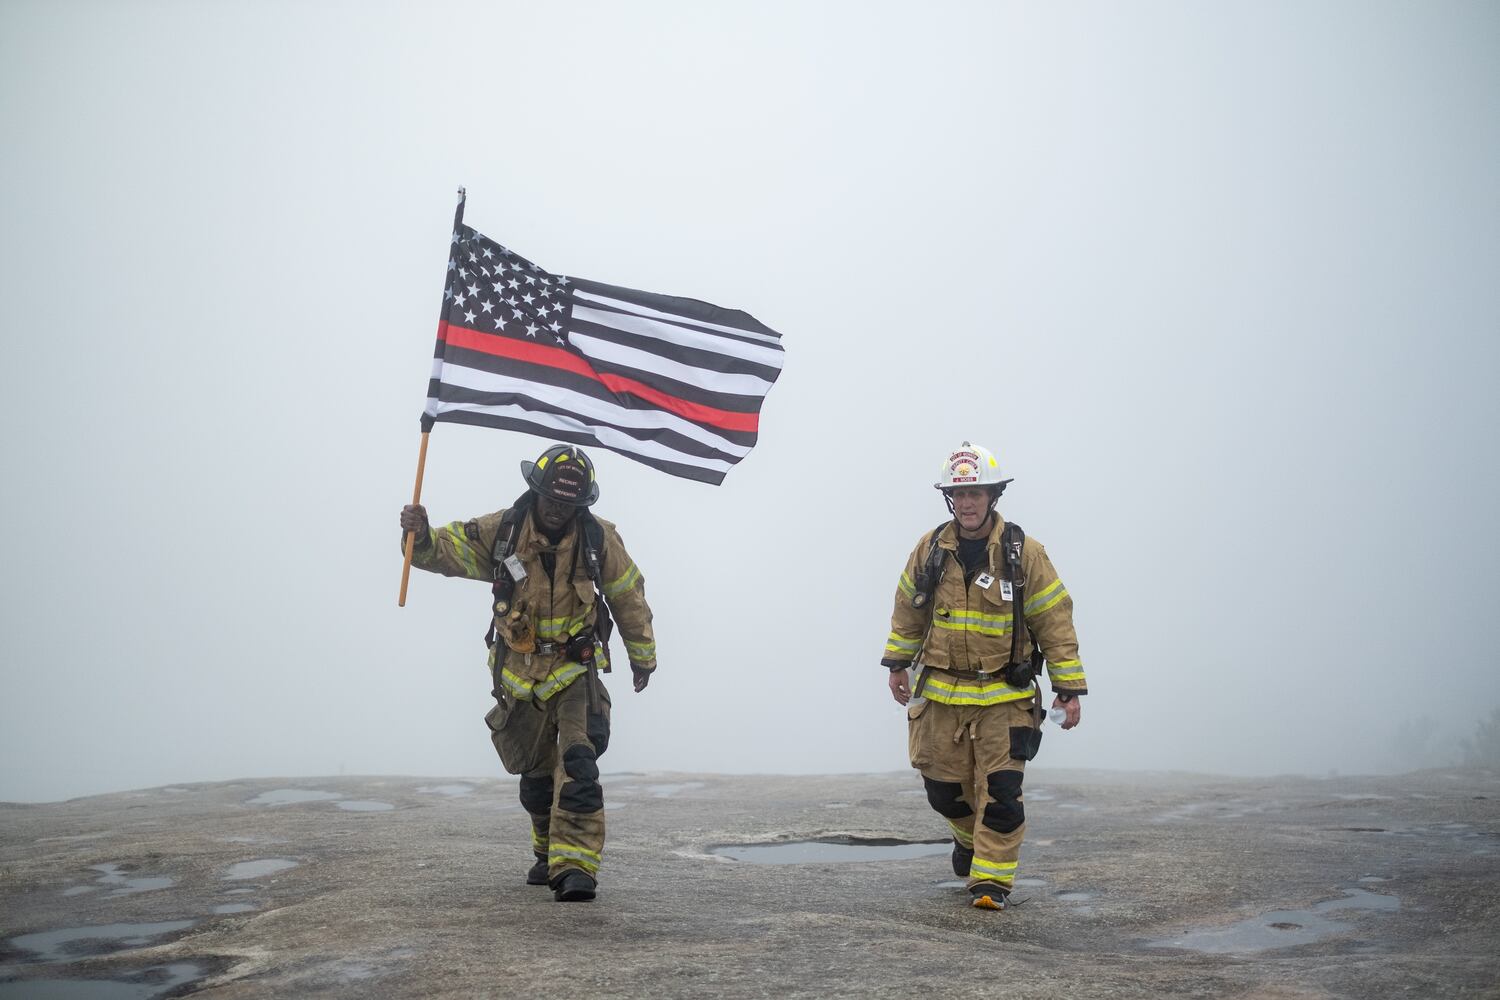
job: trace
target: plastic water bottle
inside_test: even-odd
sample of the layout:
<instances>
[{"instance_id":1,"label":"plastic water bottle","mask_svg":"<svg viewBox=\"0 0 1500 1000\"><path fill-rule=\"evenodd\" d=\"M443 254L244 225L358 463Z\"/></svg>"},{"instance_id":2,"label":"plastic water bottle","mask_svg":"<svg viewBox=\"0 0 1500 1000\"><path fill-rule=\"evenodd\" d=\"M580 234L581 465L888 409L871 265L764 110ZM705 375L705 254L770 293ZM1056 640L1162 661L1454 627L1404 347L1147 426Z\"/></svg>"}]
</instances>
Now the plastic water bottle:
<instances>
[{"instance_id":1,"label":"plastic water bottle","mask_svg":"<svg viewBox=\"0 0 1500 1000\"><path fill-rule=\"evenodd\" d=\"M1056 706L1049 709L1048 716L1050 721L1056 724L1061 724L1066 721L1067 716L1067 712L1065 708L1061 706Z\"/></svg>"}]
</instances>

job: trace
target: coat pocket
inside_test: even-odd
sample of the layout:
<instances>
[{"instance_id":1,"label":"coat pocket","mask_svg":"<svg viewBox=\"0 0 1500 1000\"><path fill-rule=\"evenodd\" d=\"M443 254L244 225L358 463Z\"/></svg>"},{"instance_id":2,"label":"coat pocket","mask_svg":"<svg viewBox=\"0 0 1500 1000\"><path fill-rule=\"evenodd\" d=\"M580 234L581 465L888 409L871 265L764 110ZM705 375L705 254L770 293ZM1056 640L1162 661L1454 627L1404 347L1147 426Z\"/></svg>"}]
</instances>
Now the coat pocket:
<instances>
[{"instance_id":1,"label":"coat pocket","mask_svg":"<svg viewBox=\"0 0 1500 1000\"><path fill-rule=\"evenodd\" d=\"M930 733L931 723L923 721L931 702L924 700L910 702L907 707L909 758L912 767L920 769L930 765L933 758Z\"/></svg>"},{"instance_id":2,"label":"coat pocket","mask_svg":"<svg viewBox=\"0 0 1500 1000\"><path fill-rule=\"evenodd\" d=\"M553 742L547 737L545 709L533 700L519 701L507 698L504 703L497 703L484 717L491 734L492 742L506 771L512 774L524 774L537 771L545 765Z\"/></svg>"},{"instance_id":3,"label":"coat pocket","mask_svg":"<svg viewBox=\"0 0 1500 1000\"><path fill-rule=\"evenodd\" d=\"M1042 734L1042 729L1032 726L1013 726L1009 728L1010 742L1009 756L1014 760L1027 761L1034 759L1039 750Z\"/></svg>"}]
</instances>

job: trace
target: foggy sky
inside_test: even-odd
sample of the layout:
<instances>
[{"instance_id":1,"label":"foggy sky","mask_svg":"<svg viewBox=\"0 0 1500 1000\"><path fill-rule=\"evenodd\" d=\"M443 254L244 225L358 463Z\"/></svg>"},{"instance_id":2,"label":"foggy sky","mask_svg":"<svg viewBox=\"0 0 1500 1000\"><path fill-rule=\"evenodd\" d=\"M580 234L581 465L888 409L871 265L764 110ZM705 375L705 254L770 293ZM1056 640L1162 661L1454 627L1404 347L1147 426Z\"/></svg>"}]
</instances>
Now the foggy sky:
<instances>
[{"instance_id":1,"label":"foggy sky","mask_svg":"<svg viewBox=\"0 0 1500 1000\"><path fill-rule=\"evenodd\" d=\"M9 2L0 7L4 521L11 541L0 580L0 799L38 800L169 783L278 775L501 773L485 731L487 587L418 573L400 610L396 512L410 497L455 188L468 187L467 222L552 271L742 308L783 334L787 367L765 404L759 444L719 488L673 479L597 448L602 501L646 577L661 667L645 694L613 675L614 735L602 771L859 772L905 769L905 724L879 666L897 576L918 535L946 516L933 484L940 459L964 438L992 448L1015 479L1000 508L1044 543L1071 593L1090 690L1077 731L1049 731L1036 765L1259 774L1394 771L1442 763L1500 697L1494 645L1500 301L1500 9L1489 3L308 3ZM433 431L422 498L437 522L498 510L522 489L517 466L548 440L442 424Z\"/></svg>"}]
</instances>

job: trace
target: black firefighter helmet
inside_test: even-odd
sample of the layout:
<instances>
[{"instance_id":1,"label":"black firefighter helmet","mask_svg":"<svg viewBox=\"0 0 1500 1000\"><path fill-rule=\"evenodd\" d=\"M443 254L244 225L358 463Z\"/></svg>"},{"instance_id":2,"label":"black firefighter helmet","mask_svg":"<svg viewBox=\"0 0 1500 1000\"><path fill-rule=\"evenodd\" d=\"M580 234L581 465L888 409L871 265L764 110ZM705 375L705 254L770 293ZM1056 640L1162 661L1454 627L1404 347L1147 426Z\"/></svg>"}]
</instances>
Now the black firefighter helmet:
<instances>
[{"instance_id":1,"label":"black firefighter helmet","mask_svg":"<svg viewBox=\"0 0 1500 1000\"><path fill-rule=\"evenodd\" d=\"M582 449L569 445L558 444L550 447L540 455L535 462L521 461L521 470L527 485L537 494L569 505L587 507L595 503L599 497L593 462Z\"/></svg>"}]
</instances>

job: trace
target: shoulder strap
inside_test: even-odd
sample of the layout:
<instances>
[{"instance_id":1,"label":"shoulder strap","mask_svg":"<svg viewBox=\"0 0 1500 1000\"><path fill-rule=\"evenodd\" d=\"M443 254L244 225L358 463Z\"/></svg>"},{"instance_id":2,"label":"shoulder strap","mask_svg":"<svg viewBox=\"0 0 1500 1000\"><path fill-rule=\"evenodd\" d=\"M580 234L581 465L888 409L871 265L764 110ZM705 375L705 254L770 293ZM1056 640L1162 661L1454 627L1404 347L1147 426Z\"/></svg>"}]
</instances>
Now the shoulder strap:
<instances>
[{"instance_id":1,"label":"shoulder strap","mask_svg":"<svg viewBox=\"0 0 1500 1000\"><path fill-rule=\"evenodd\" d=\"M601 555L604 546L604 537L602 525L598 521L588 510L584 509L578 513L583 531L583 549L587 573L597 589L603 590Z\"/></svg>"},{"instance_id":2,"label":"shoulder strap","mask_svg":"<svg viewBox=\"0 0 1500 1000\"><path fill-rule=\"evenodd\" d=\"M614 625L611 611L605 594L601 560L604 546L604 534L602 524L586 509L581 509L578 515L582 529L582 541L586 571L596 590L595 637L603 649L603 673L611 672L609 645Z\"/></svg>"},{"instance_id":3,"label":"shoulder strap","mask_svg":"<svg viewBox=\"0 0 1500 1000\"><path fill-rule=\"evenodd\" d=\"M913 582L915 591L911 599L913 608L920 609L926 606L931 599L946 567L943 551L938 544L938 537L942 530L949 522L945 520L932 530L928 538L928 549L924 561L918 569L916 578Z\"/></svg>"},{"instance_id":4,"label":"shoulder strap","mask_svg":"<svg viewBox=\"0 0 1500 1000\"><path fill-rule=\"evenodd\" d=\"M1026 579L1022 566L1022 555L1025 538L1024 530L1015 522L1007 522L1001 538L1002 556L1006 578L1012 583L1012 595L1013 615L1011 664L1021 663L1023 642L1023 627L1026 627L1024 613Z\"/></svg>"}]
</instances>

